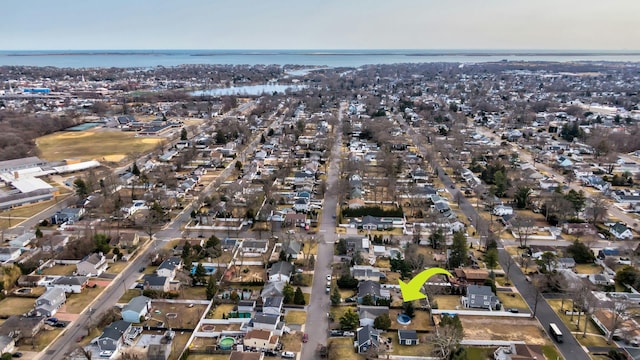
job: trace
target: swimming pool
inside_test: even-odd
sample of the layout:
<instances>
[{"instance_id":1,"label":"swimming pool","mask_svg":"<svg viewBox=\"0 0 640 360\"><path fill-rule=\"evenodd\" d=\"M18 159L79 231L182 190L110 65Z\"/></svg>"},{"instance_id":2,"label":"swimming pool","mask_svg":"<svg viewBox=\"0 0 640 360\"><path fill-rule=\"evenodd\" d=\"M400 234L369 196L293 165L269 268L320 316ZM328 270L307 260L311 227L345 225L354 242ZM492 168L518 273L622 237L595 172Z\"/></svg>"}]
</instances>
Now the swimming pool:
<instances>
[{"instance_id":1,"label":"swimming pool","mask_svg":"<svg viewBox=\"0 0 640 360\"><path fill-rule=\"evenodd\" d=\"M233 338L229 337L223 337L219 342L218 344L221 350L228 350L232 349L233 345L235 344L235 340Z\"/></svg>"},{"instance_id":2,"label":"swimming pool","mask_svg":"<svg viewBox=\"0 0 640 360\"><path fill-rule=\"evenodd\" d=\"M407 325L411 323L411 317L405 314L399 314L397 317L397 322L402 325Z\"/></svg>"}]
</instances>

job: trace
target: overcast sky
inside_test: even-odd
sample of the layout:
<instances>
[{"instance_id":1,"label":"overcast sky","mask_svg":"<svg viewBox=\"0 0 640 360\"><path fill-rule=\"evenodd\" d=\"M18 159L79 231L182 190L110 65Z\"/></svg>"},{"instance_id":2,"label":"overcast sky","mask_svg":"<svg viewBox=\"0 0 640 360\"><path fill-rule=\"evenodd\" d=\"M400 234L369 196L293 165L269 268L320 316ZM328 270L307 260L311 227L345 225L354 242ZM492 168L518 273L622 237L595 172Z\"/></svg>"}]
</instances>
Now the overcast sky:
<instances>
[{"instance_id":1,"label":"overcast sky","mask_svg":"<svg viewBox=\"0 0 640 360\"><path fill-rule=\"evenodd\" d=\"M101 49L577 49L640 50L640 27L636 24L640 11L640 0L294 0L20 0L2 0L1 8L4 15L0 23L0 50Z\"/></svg>"}]
</instances>

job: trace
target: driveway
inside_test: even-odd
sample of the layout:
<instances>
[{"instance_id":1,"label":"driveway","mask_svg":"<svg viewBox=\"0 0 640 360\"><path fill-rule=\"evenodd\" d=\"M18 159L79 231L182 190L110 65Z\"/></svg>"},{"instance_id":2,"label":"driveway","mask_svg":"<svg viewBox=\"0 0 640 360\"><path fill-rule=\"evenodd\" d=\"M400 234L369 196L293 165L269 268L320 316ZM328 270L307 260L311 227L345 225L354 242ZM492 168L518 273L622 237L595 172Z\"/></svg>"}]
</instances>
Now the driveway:
<instances>
[{"instance_id":1,"label":"driveway","mask_svg":"<svg viewBox=\"0 0 640 360\"><path fill-rule=\"evenodd\" d=\"M307 318L305 326L309 341L302 348L301 360L309 360L319 358L316 353L317 344L327 345L329 321L328 315L330 302L325 290L326 286L326 276L332 274L332 268L334 249L333 245L337 238L335 231L335 221L333 217L336 213L337 208L338 194L336 190L339 178L340 160L340 150L342 142L341 133L342 116L346 104L341 104L338 116L338 124L333 128L336 133L336 140L332 150L327 182L327 190L324 199L322 216L319 228L319 242L310 302L307 313Z\"/></svg>"}]
</instances>

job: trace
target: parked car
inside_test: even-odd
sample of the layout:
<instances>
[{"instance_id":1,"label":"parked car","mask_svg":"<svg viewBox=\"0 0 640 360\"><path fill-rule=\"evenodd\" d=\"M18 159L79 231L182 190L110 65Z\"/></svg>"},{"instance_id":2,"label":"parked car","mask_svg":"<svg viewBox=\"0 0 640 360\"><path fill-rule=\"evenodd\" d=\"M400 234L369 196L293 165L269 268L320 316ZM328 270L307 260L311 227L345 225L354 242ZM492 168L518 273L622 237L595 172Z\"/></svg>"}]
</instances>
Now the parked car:
<instances>
[{"instance_id":1,"label":"parked car","mask_svg":"<svg viewBox=\"0 0 640 360\"><path fill-rule=\"evenodd\" d=\"M326 278L327 281L331 281L331 275L327 275Z\"/></svg>"},{"instance_id":2,"label":"parked car","mask_svg":"<svg viewBox=\"0 0 640 360\"><path fill-rule=\"evenodd\" d=\"M519 313L519 309L515 308L509 308L508 311L512 313Z\"/></svg>"},{"instance_id":3,"label":"parked car","mask_svg":"<svg viewBox=\"0 0 640 360\"><path fill-rule=\"evenodd\" d=\"M24 355L20 352L16 352L12 354L12 357L17 358L23 357L21 356Z\"/></svg>"},{"instance_id":4,"label":"parked car","mask_svg":"<svg viewBox=\"0 0 640 360\"><path fill-rule=\"evenodd\" d=\"M286 352L282 352L281 357L284 358L295 358L295 354L294 352L284 351Z\"/></svg>"},{"instance_id":5,"label":"parked car","mask_svg":"<svg viewBox=\"0 0 640 360\"><path fill-rule=\"evenodd\" d=\"M306 333L304 333L302 338L302 342L305 343L309 342L308 341L308 334Z\"/></svg>"},{"instance_id":6,"label":"parked car","mask_svg":"<svg viewBox=\"0 0 640 360\"><path fill-rule=\"evenodd\" d=\"M67 323L65 322L60 321L58 322L53 326L58 328L62 328L66 327Z\"/></svg>"},{"instance_id":7,"label":"parked car","mask_svg":"<svg viewBox=\"0 0 640 360\"><path fill-rule=\"evenodd\" d=\"M344 331L342 336L346 337L350 337L355 336L355 333L351 331Z\"/></svg>"},{"instance_id":8,"label":"parked car","mask_svg":"<svg viewBox=\"0 0 640 360\"><path fill-rule=\"evenodd\" d=\"M102 357L107 358L112 356L113 355L113 351L108 350L104 350L99 353L99 356Z\"/></svg>"},{"instance_id":9,"label":"parked car","mask_svg":"<svg viewBox=\"0 0 640 360\"><path fill-rule=\"evenodd\" d=\"M343 331L341 330L331 330L330 333L331 336L341 336L343 335Z\"/></svg>"}]
</instances>

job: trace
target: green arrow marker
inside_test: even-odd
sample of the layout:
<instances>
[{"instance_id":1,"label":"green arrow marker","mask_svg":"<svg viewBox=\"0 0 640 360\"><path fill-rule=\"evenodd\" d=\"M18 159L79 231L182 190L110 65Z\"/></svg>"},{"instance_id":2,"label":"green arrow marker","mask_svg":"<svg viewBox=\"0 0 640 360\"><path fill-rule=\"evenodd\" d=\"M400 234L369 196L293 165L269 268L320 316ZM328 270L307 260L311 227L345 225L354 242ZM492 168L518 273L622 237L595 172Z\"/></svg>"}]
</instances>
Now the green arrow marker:
<instances>
[{"instance_id":1,"label":"green arrow marker","mask_svg":"<svg viewBox=\"0 0 640 360\"><path fill-rule=\"evenodd\" d=\"M422 294L420 290L422 286L428 279L437 274L443 274L453 278L453 276L451 273L444 269L435 267L436 268L430 268L423 271L417 275L407 283L406 283L399 279L399 283L403 298L404 302L407 302L420 299L426 298L426 295Z\"/></svg>"}]
</instances>

